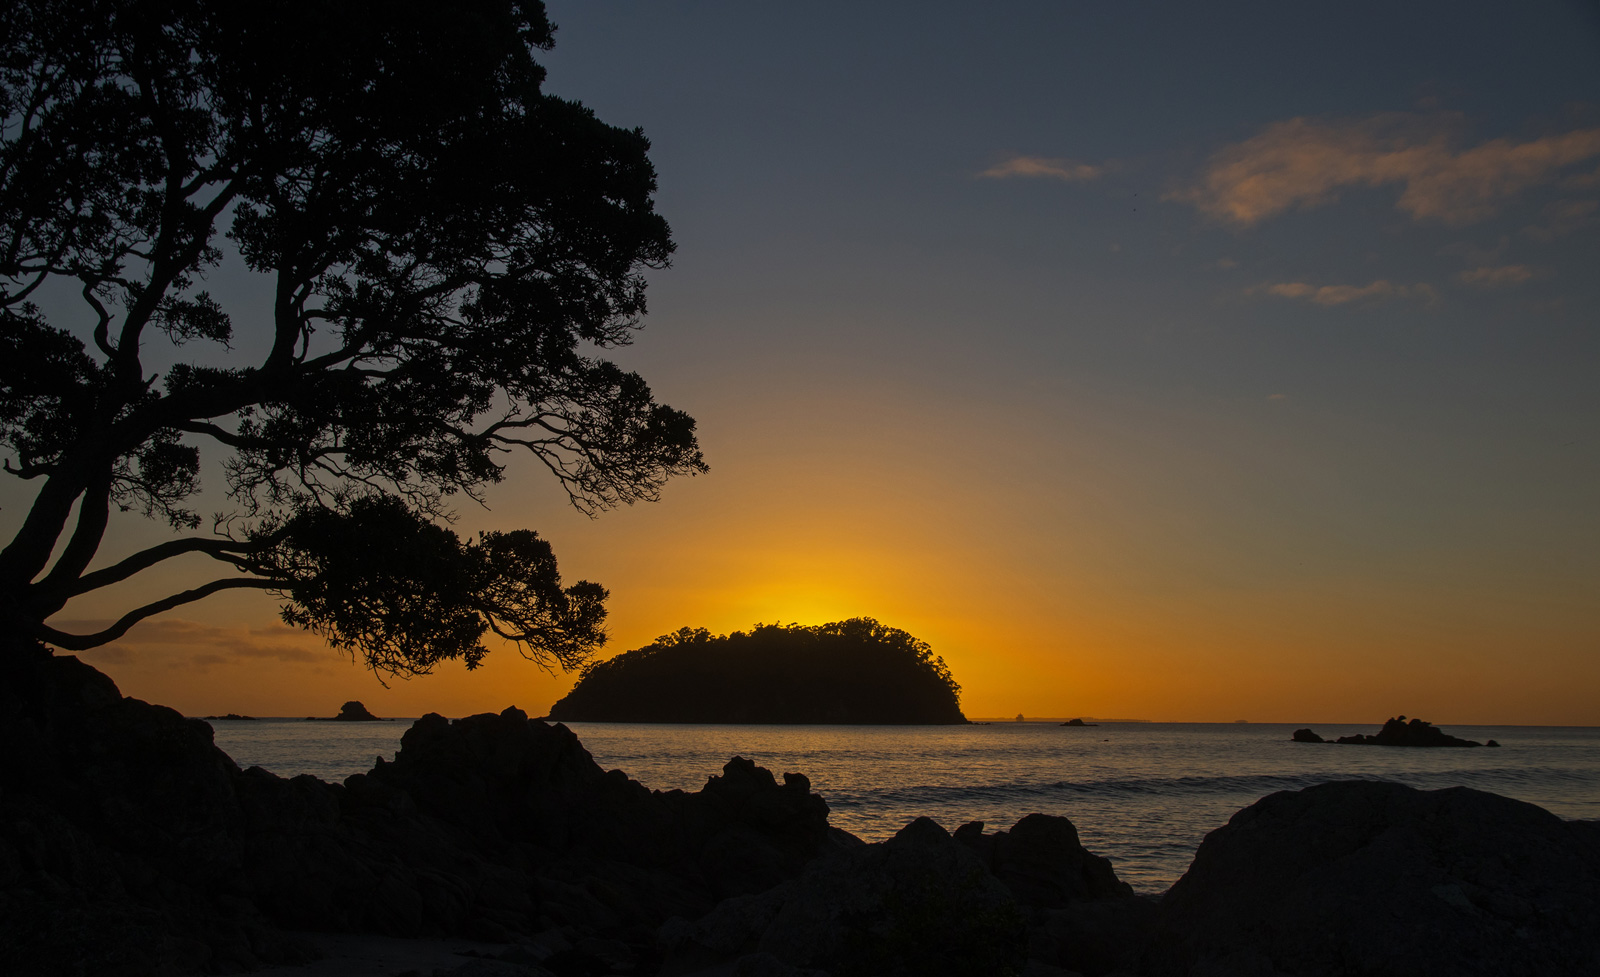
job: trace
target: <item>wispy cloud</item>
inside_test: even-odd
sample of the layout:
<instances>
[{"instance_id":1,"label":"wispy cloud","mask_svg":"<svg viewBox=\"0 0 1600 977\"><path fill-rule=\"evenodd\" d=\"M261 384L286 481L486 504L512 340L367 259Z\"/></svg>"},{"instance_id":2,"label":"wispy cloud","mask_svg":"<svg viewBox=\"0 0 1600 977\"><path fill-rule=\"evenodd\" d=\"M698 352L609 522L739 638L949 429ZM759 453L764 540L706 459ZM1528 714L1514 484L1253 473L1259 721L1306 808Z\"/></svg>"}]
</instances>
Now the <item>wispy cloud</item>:
<instances>
[{"instance_id":1,"label":"wispy cloud","mask_svg":"<svg viewBox=\"0 0 1600 977\"><path fill-rule=\"evenodd\" d=\"M1503 265L1501 266L1482 266L1461 272L1457 278L1464 284L1482 287L1502 287L1519 285L1535 277L1535 272L1526 265Z\"/></svg>"},{"instance_id":2,"label":"wispy cloud","mask_svg":"<svg viewBox=\"0 0 1600 977\"><path fill-rule=\"evenodd\" d=\"M1323 306L1337 306L1365 300L1378 301L1395 298L1420 299L1431 303L1437 299L1437 291L1430 285L1423 283L1412 285L1397 284L1386 280L1377 280L1365 285L1315 285L1303 282L1266 283L1247 290L1249 294L1260 293L1291 299L1308 301Z\"/></svg>"},{"instance_id":3,"label":"wispy cloud","mask_svg":"<svg viewBox=\"0 0 1600 977\"><path fill-rule=\"evenodd\" d=\"M1001 162L979 173L979 177L996 179L1019 178L1046 178L1072 182L1092 180L1103 175L1106 168L1069 159L1032 156L1017 156Z\"/></svg>"},{"instance_id":4,"label":"wispy cloud","mask_svg":"<svg viewBox=\"0 0 1600 977\"><path fill-rule=\"evenodd\" d=\"M1551 203L1543 209L1544 223L1525 227L1524 233L1538 241L1548 243L1560 237L1600 222L1600 201L1592 199L1563 199Z\"/></svg>"},{"instance_id":5,"label":"wispy cloud","mask_svg":"<svg viewBox=\"0 0 1600 977\"><path fill-rule=\"evenodd\" d=\"M1593 171L1573 175L1566 178L1560 184L1563 189L1574 190L1589 190L1600 188L1600 167Z\"/></svg>"},{"instance_id":6,"label":"wispy cloud","mask_svg":"<svg viewBox=\"0 0 1600 977\"><path fill-rule=\"evenodd\" d=\"M176 618L163 618L143 622L112 644L83 653L98 663L121 664L154 658L166 660L185 658L196 666L224 664L243 659L264 659L300 663L333 662L336 658L322 641L300 630L283 625L270 625L263 627L222 627ZM72 633L90 633L108 626L110 620L71 620L51 623L60 629Z\"/></svg>"},{"instance_id":7,"label":"wispy cloud","mask_svg":"<svg viewBox=\"0 0 1600 977\"><path fill-rule=\"evenodd\" d=\"M1342 188L1392 186L1403 187L1395 205L1411 217L1461 225L1488 217L1507 199L1531 187L1558 181L1564 168L1600 155L1600 128L1573 131L1521 142L1501 138L1458 149L1451 136L1450 118L1391 113L1362 120L1334 121L1298 118L1272 124L1256 136L1216 152L1195 184L1167 195L1227 223L1248 226L1293 209L1309 208L1333 202Z\"/></svg>"}]
</instances>

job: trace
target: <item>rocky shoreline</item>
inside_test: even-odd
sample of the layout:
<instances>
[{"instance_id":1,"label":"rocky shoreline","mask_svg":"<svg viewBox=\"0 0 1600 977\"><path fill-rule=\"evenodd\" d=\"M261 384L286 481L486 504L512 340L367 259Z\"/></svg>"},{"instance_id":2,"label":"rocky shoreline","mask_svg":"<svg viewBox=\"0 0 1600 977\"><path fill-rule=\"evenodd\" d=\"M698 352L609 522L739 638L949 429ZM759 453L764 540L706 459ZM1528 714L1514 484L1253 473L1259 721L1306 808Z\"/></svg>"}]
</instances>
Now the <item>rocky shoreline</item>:
<instances>
[{"instance_id":1,"label":"rocky shoreline","mask_svg":"<svg viewBox=\"0 0 1600 977\"><path fill-rule=\"evenodd\" d=\"M1204 840L1188 873L1163 897L1134 895L1105 859L1085 850L1068 819L1034 814L1002 830L917 820L888 841L870 845L829 826L827 805L800 773L781 777L736 756L698 792L650 791L617 771L602 771L567 728L530 719L517 708L451 721L430 714L407 730L395 760L338 784L238 767L212 744L209 725L119 694L110 679L72 658L39 652L17 659L1 692L0 939L7 974L116 975L223 973L310 963L321 951L307 932L467 938L498 949L428 972L463 977L980 975L1371 975L1554 974L1594 972L1600 951L1600 825L1562 820L1532 805L1464 788L1425 792L1385 782L1341 782L1272 795L1241 811Z\"/></svg>"}]
</instances>

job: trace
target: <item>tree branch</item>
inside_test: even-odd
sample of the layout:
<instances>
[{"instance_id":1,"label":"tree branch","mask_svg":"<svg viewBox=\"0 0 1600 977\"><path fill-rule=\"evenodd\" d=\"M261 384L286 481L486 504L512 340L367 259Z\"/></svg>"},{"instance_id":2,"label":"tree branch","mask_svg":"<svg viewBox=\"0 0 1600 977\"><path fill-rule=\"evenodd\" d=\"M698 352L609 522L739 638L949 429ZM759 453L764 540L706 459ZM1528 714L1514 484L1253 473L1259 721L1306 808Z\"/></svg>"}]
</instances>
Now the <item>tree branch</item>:
<instances>
[{"instance_id":1,"label":"tree branch","mask_svg":"<svg viewBox=\"0 0 1600 977\"><path fill-rule=\"evenodd\" d=\"M70 540L54 566L32 591L43 596L47 604L57 604L52 595L58 593L70 593L70 587L81 575L93 558L104 535L108 522L113 479L109 470L96 475L79 500L77 524ZM41 608L44 617L60 608L58 604L47 609ZM64 595L59 602L66 603Z\"/></svg>"},{"instance_id":2,"label":"tree branch","mask_svg":"<svg viewBox=\"0 0 1600 977\"><path fill-rule=\"evenodd\" d=\"M230 540L192 537L162 543L135 554L111 566L83 575L67 590L68 596L76 596L120 582L156 564L175 557L192 553L202 553L224 562L235 563L241 555L249 550L251 545Z\"/></svg>"},{"instance_id":3,"label":"tree branch","mask_svg":"<svg viewBox=\"0 0 1600 977\"><path fill-rule=\"evenodd\" d=\"M177 422L172 425L175 429L189 433L205 435L225 445L235 448L242 448L251 444L248 440L240 437L235 433L213 423L194 421Z\"/></svg>"}]
</instances>

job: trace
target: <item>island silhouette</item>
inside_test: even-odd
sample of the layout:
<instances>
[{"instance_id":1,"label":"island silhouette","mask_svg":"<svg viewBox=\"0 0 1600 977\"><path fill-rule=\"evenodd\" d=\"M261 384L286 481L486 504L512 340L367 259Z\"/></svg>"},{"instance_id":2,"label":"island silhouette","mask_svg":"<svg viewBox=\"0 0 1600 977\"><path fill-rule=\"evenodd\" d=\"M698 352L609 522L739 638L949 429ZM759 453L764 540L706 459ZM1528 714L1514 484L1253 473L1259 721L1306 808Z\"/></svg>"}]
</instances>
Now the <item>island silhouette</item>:
<instances>
[{"instance_id":1,"label":"island silhouette","mask_svg":"<svg viewBox=\"0 0 1600 977\"><path fill-rule=\"evenodd\" d=\"M1491 738L1485 743L1459 738L1445 733L1426 721L1402 715L1388 720L1377 734L1368 735L1358 734L1339 737L1331 742L1336 744L1414 747L1499 747L1499 743ZM1329 742L1309 728L1295 730L1291 737L1292 741L1306 743L1324 743Z\"/></svg>"},{"instance_id":2,"label":"island silhouette","mask_svg":"<svg viewBox=\"0 0 1600 977\"><path fill-rule=\"evenodd\" d=\"M644 646L587 667L573 690L551 707L549 719L563 721L718 723L959 724L967 721L959 706L959 687L943 660L926 643L903 631L864 617L815 626L764 624L723 636L686 627Z\"/></svg>"},{"instance_id":3,"label":"island silhouette","mask_svg":"<svg viewBox=\"0 0 1600 977\"><path fill-rule=\"evenodd\" d=\"M306 721L380 722L389 721L374 715L358 700L344 702L338 715L326 719L322 717L310 716L306 717Z\"/></svg>"}]
</instances>

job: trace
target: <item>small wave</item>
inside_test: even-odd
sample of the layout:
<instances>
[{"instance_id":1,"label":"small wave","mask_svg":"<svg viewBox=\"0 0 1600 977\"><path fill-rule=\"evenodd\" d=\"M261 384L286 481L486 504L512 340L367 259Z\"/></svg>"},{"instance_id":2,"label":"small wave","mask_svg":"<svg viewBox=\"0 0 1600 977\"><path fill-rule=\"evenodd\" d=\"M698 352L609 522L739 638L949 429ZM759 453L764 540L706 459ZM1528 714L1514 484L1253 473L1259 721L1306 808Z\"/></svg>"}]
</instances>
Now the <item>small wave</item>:
<instances>
[{"instance_id":1,"label":"small wave","mask_svg":"<svg viewBox=\"0 0 1600 977\"><path fill-rule=\"evenodd\" d=\"M1267 774L1256 775L1112 778L1083 781L1064 780L1049 782L1019 781L957 785L935 784L860 790L849 793L887 801L916 800L947 801L961 799L1004 799L1024 797L1150 795L1176 796L1213 795L1262 795L1282 790L1296 790L1337 779L1382 779L1378 778L1353 778L1347 774L1332 776L1308 774Z\"/></svg>"}]
</instances>

